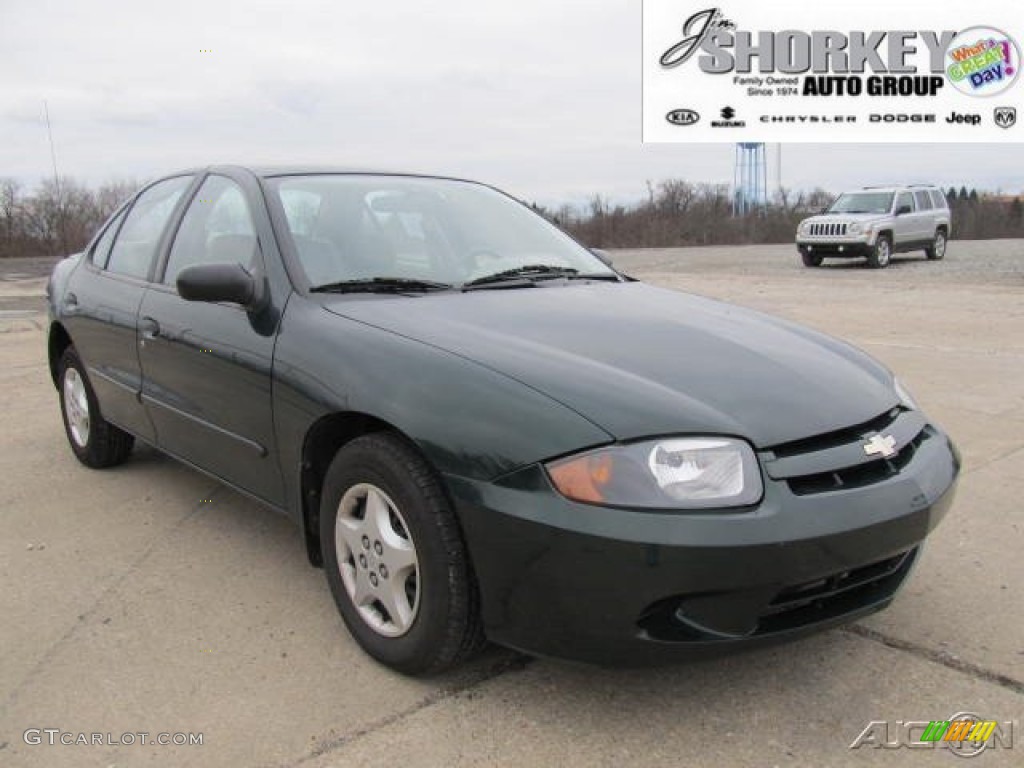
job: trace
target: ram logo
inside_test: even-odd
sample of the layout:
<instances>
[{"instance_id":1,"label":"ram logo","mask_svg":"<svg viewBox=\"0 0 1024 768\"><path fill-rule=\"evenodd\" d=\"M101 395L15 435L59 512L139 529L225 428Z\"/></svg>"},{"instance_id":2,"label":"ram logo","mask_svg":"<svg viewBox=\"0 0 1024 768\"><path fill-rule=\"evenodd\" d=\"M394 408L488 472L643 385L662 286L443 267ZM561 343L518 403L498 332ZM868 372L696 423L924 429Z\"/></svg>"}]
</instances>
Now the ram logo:
<instances>
[{"instance_id":1,"label":"ram logo","mask_svg":"<svg viewBox=\"0 0 1024 768\"><path fill-rule=\"evenodd\" d=\"M994 120L997 125L1007 130L1016 123L1016 107L997 107L994 111Z\"/></svg>"}]
</instances>

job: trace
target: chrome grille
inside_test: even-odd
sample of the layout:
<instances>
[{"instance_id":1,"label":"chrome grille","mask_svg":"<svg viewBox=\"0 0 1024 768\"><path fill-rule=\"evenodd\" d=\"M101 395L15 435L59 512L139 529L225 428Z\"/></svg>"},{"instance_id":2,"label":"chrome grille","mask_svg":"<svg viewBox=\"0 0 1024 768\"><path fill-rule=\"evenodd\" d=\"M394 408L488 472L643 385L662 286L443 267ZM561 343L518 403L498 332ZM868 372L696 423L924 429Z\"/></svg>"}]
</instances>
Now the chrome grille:
<instances>
[{"instance_id":1,"label":"chrome grille","mask_svg":"<svg viewBox=\"0 0 1024 768\"><path fill-rule=\"evenodd\" d=\"M847 223L827 222L825 223L811 223L809 233L812 236L825 236L829 237L844 236L847 234Z\"/></svg>"}]
</instances>

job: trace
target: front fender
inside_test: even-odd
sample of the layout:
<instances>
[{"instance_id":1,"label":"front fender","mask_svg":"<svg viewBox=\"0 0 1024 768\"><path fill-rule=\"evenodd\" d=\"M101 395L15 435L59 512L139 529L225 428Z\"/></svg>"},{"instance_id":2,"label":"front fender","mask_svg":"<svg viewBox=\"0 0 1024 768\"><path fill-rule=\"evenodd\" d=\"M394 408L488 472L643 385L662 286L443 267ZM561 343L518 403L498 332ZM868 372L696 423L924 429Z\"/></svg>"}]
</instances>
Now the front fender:
<instances>
[{"instance_id":1,"label":"front fender","mask_svg":"<svg viewBox=\"0 0 1024 768\"><path fill-rule=\"evenodd\" d=\"M297 294L288 305L274 355L274 416L282 470L290 487L289 497L302 507L299 497L302 448L307 431L322 417L337 412L359 412L394 426L415 443L440 473L485 481L541 460L612 441L612 436L570 408L515 379L453 353L327 311Z\"/></svg>"}]
</instances>

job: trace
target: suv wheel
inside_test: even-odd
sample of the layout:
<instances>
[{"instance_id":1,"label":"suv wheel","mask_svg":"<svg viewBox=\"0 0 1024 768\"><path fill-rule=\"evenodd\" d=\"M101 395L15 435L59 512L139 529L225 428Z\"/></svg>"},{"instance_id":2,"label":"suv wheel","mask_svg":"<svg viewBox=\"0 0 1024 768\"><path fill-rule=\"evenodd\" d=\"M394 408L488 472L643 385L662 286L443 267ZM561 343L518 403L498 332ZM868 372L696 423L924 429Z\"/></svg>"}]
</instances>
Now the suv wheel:
<instances>
[{"instance_id":1,"label":"suv wheel","mask_svg":"<svg viewBox=\"0 0 1024 768\"><path fill-rule=\"evenodd\" d=\"M871 268L884 268L888 266L890 262L892 249L891 240L887 235L882 235L877 238L876 243L868 258L868 263Z\"/></svg>"},{"instance_id":2,"label":"suv wheel","mask_svg":"<svg viewBox=\"0 0 1024 768\"><path fill-rule=\"evenodd\" d=\"M925 249L927 258L933 260L939 260L943 259L946 250L947 240L946 234L943 230L939 230L935 233L935 237L931 247Z\"/></svg>"},{"instance_id":3,"label":"suv wheel","mask_svg":"<svg viewBox=\"0 0 1024 768\"><path fill-rule=\"evenodd\" d=\"M416 675L437 673L458 664L476 652L484 643L475 580L455 514L435 472L414 449L398 437L383 432L357 438L339 450L325 476L320 513L321 546L326 577L339 611L352 636L367 654L402 673Z\"/></svg>"},{"instance_id":4,"label":"suv wheel","mask_svg":"<svg viewBox=\"0 0 1024 768\"><path fill-rule=\"evenodd\" d=\"M824 261L822 255L805 252L801 252L803 263L805 267L820 267Z\"/></svg>"}]
</instances>

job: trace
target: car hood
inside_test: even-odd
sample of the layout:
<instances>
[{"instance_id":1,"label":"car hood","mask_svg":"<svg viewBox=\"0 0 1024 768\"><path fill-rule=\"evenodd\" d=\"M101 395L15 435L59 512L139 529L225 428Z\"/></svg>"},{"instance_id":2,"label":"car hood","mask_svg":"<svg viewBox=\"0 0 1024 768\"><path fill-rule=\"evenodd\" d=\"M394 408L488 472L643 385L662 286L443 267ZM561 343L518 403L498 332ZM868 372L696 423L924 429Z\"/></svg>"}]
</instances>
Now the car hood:
<instances>
[{"instance_id":1,"label":"car hood","mask_svg":"<svg viewBox=\"0 0 1024 768\"><path fill-rule=\"evenodd\" d=\"M731 434L744 437L760 448L864 423L898 404L888 372L865 354L837 340L787 322L732 305L634 282L576 284L416 296L323 296L323 304L330 312L437 347L502 373L566 405L621 440L679 433Z\"/></svg>"},{"instance_id":2,"label":"car hood","mask_svg":"<svg viewBox=\"0 0 1024 768\"><path fill-rule=\"evenodd\" d=\"M855 222L866 223L886 218L889 214L881 213L831 213L815 215L804 220L805 222L824 223L846 223Z\"/></svg>"}]
</instances>

